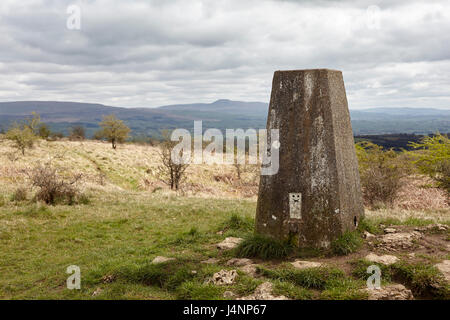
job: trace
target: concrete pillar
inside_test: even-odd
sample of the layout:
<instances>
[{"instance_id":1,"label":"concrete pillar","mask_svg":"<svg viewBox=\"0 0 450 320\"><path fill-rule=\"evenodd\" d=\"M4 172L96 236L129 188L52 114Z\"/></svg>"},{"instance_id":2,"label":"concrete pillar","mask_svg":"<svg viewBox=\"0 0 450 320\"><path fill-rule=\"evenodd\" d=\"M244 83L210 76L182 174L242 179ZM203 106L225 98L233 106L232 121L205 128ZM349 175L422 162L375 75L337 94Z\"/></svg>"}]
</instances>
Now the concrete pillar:
<instances>
[{"instance_id":1,"label":"concrete pillar","mask_svg":"<svg viewBox=\"0 0 450 320\"><path fill-rule=\"evenodd\" d=\"M324 69L276 71L274 75L267 125L267 129L280 129L279 171L276 175L261 175L256 217L256 232L280 239L288 239L301 247L327 248L333 240L346 231L355 229L364 213L356 153L342 73L339 71Z\"/></svg>"}]
</instances>

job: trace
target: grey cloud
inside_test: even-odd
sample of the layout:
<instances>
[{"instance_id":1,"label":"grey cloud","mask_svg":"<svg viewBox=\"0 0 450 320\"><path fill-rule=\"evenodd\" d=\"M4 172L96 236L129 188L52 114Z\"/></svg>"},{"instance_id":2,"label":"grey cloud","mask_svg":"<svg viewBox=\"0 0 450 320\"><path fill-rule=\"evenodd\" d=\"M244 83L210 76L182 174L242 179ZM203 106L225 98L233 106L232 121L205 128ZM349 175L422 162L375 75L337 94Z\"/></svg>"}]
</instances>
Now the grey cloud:
<instances>
[{"instance_id":1,"label":"grey cloud","mask_svg":"<svg viewBox=\"0 0 450 320\"><path fill-rule=\"evenodd\" d=\"M450 4L446 1L255 1L207 1L160 1L92 0L88 1L30 0L21 1L3 0L0 9L0 100L60 100L83 101L125 106L155 106L172 103L209 102L218 98L269 101L272 71L283 69L326 67L343 70L350 104L354 108L376 106L415 106L450 107ZM79 4L82 10L82 29L78 31L66 30L66 7L72 3ZM368 27L367 8L373 4L379 7L379 29Z\"/></svg>"}]
</instances>

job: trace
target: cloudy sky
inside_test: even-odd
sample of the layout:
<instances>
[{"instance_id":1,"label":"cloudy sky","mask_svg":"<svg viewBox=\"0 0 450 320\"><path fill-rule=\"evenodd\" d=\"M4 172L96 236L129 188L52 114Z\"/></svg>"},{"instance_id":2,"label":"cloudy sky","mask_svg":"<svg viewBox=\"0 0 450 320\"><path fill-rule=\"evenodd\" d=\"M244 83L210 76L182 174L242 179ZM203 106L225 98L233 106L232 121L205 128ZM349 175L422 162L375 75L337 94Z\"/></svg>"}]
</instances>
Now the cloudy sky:
<instances>
[{"instance_id":1,"label":"cloudy sky","mask_svg":"<svg viewBox=\"0 0 450 320\"><path fill-rule=\"evenodd\" d=\"M434 107L450 109L450 1L415 0L367 1L182 0L84 0L0 0L0 101L33 100L50 100L92 102L125 107L153 107L167 104L203 102L225 99L265 102L269 100L273 71L285 69L330 68L343 71L350 108L383 107ZM66 11L72 4L81 9L81 28L76 30L76 11Z\"/></svg>"}]
</instances>

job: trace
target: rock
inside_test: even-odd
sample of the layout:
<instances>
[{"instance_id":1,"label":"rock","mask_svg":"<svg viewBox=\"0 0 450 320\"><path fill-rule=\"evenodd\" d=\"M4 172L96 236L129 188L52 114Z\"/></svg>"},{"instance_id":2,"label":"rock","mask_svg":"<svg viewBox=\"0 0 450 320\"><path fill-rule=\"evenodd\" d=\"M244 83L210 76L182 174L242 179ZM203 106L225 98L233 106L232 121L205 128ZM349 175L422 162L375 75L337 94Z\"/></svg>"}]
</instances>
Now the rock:
<instances>
[{"instance_id":1,"label":"rock","mask_svg":"<svg viewBox=\"0 0 450 320\"><path fill-rule=\"evenodd\" d=\"M395 233L398 231L394 228L385 228L384 231L386 234Z\"/></svg>"},{"instance_id":2,"label":"rock","mask_svg":"<svg viewBox=\"0 0 450 320\"><path fill-rule=\"evenodd\" d=\"M290 263L294 266L294 267L298 269L317 268L323 266L323 264L322 263L309 261L296 260L296 261Z\"/></svg>"},{"instance_id":3,"label":"rock","mask_svg":"<svg viewBox=\"0 0 450 320\"><path fill-rule=\"evenodd\" d=\"M383 286L379 289L362 289L367 291L369 295L368 299L371 300L413 300L414 298L411 291L400 284L393 284L391 285Z\"/></svg>"},{"instance_id":4,"label":"rock","mask_svg":"<svg viewBox=\"0 0 450 320\"><path fill-rule=\"evenodd\" d=\"M248 265L253 263L252 260L245 258L240 259L238 258L233 258L228 261L227 261L226 265L229 266L235 266L239 267Z\"/></svg>"},{"instance_id":5,"label":"rock","mask_svg":"<svg viewBox=\"0 0 450 320\"><path fill-rule=\"evenodd\" d=\"M218 244L217 243L217 248L224 250L232 249L238 246L243 240L242 238L231 237L227 237L226 239Z\"/></svg>"},{"instance_id":6,"label":"rock","mask_svg":"<svg viewBox=\"0 0 450 320\"><path fill-rule=\"evenodd\" d=\"M249 264L251 265L247 265L240 268L241 271L252 277L255 277L257 274L257 265L255 264Z\"/></svg>"},{"instance_id":7,"label":"rock","mask_svg":"<svg viewBox=\"0 0 450 320\"><path fill-rule=\"evenodd\" d=\"M238 275L236 270L231 270L229 271L225 270L221 270L213 275L213 277L207 282L217 285L228 285L233 284L237 276Z\"/></svg>"},{"instance_id":8,"label":"rock","mask_svg":"<svg viewBox=\"0 0 450 320\"><path fill-rule=\"evenodd\" d=\"M448 230L448 226L446 225L441 224L437 223L439 224L432 224L424 227L420 227L414 229L417 231L424 232L444 232Z\"/></svg>"},{"instance_id":9,"label":"rock","mask_svg":"<svg viewBox=\"0 0 450 320\"><path fill-rule=\"evenodd\" d=\"M216 258L209 258L209 259L201 261L201 263L206 264L215 264L219 262L220 260Z\"/></svg>"},{"instance_id":10,"label":"rock","mask_svg":"<svg viewBox=\"0 0 450 320\"><path fill-rule=\"evenodd\" d=\"M103 290L101 288L97 288L93 293L92 296L98 296Z\"/></svg>"},{"instance_id":11,"label":"rock","mask_svg":"<svg viewBox=\"0 0 450 320\"><path fill-rule=\"evenodd\" d=\"M380 263L385 265L389 265L393 264L399 260L396 256L390 255L385 255L379 256L373 253L369 253L365 258L367 260L371 262L373 262Z\"/></svg>"},{"instance_id":12,"label":"rock","mask_svg":"<svg viewBox=\"0 0 450 320\"><path fill-rule=\"evenodd\" d=\"M372 234L366 231L364 231L363 236L363 238L368 239L375 238L375 235Z\"/></svg>"},{"instance_id":13,"label":"rock","mask_svg":"<svg viewBox=\"0 0 450 320\"><path fill-rule=\"evenodd\" d=\"M225 291L223 295L224 298L231 298L235 297L235 294L231 291Z\"/></svg>"},{"instance_id":14,"label":"rock","mask_svg":"<svg viewBox=\"0 0 450 320\"><path fill-rule=\"evenodd\" d=\"M450 260L444 260L444 261L435 265L435 266L444 276L446 280L446 281L450 282Z\"/></svg>"},{"instance_id":15,"label":"rock","mask_svg":"<svg viewBox=\"0 0 450 320\"><path fill-rule=\"evenodd\" d=\"M415 253L413 252L411 253L409 253L408 256L410 258L415 258Z\"/></svg>"},{"instance_id":16,"label":"rock","mask_svg":"<svg viewBox=\"0 0 450 320\"><path fill-rule=\"evenodd\" d=\"M171 258L160 256L158 256L153 259L152 264L157 264L164 263L166 262L175 260L175 258Z\"/></svg>"},{"instance_id":17,"label":"rock","mask_svg":"<svg viewBox=\"0 0 450 320\"><path fill-rule=\"evenodd\" d=\"M422 234L416 231L405 233L407 232L402 233L392 233L386 234L378 238L379 241L376 246L381 249L389 251L394 251L397 249L408 249L414 246L414 241L421 238Z\"/></svg>"},{"instance_id":18,"label":"rock","mask_svg":"<svg viewBox=\"0 0 450 320\"><path fill-rule=\"evenodd\" d=\"M289 300L287 297L283 296L274 296L272 292L272 283L268 282L266 282L256 287L255 292L251 295L244 297L239 298L236 300Z\"/></svg>"}]
</instances>

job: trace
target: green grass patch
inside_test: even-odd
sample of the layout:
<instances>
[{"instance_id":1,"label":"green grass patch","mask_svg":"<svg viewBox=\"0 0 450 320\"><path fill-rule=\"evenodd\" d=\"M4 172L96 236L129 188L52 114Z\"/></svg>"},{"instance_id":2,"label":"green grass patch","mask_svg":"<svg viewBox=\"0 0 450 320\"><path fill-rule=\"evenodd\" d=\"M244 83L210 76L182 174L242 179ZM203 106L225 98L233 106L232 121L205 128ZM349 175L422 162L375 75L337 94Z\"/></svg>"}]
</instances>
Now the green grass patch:
<instances>
[{"instance_id":1,"label":"green grass patch","mask_svg":"<svg viewBox=\"0 0 450 320\"><path fill-rule=\"evenodd\" d=\"M192 280L199 275L191 271L196 270L195 266L182 261L169 261L169 262L157 264L148 263L141 265L131 265L122 267L112 273L113 278L115 279L133 283L138 283L146 285L156 286L171 291L175 290L180 285L184 282Z\"/></svg>"},{"instance_id":2,"label":"green grass patch","mask_svg":"<svg viewBox=\"0 0 450 320\"><path fill-rule=\"evenodd\" d=\"M271 279L290 282L296 285L309 289L316 289L321 290L325 289L327 282L336 279L345 278L343 271L337 268L329 267L308 268L299 270L289 266L276 269L269 269L262 267L258 267L258 273Z\"/></svg>"},{"instance_id":3,"label":"green grass patch","mask_svg":"<svg viewBox=\"0 0 450 320\"><path fill-rule=\"evenodd\" d=\"M366 231L372 234L382 234L383 232L383 230L379 227L379 223L377 223L373 220L367 219L368 218L364 218L360 220L358 227L358 231L362 232Z\"/></svg>"},{"instance_id":4,"label":"green grass patch","mask_svg":"<svg viewBox=\"0 0 450 320\"><path fill-rule=\"evenodd\" d=\"M177 299L188 300L224 300L223 295L226 288L218 286L212 284L200 283L196 281L186 281L180 285L176 291L176 295Z\"/></svg>"},{"instance_id":5,"label":"green grass patch","mask_svg":"<svg viewBox=\"0 0 450 320\"><path fill-rule=\"evenodd\" d=\"M355 231L351 232L346 232L339 237L338 239L334 240L331 244L331 249L334 254L339 255L346 255L357 251L362 245L363 241L359 232Z\"/></svg>"},{"instance_id":6,"label":"green grass patch","mask_svg":"<svg viewBox=\"0 0 450 320\"><path fill-rule=\"evenodd\" d=\"M309 300L313 299L313 292L309 290L295 285L290 282L277 280L273 280L273 293L276 297L277 296L283 295L289 298L297 300Z\"/></svg>"},{"instance_id":7,"label":"green grass patch","mask_svg":"<svg viewBox=\"0 0 450 320\"><path fill-rule=\"evenodd\" d=\"M379 267L381 272L381 279L382 283L388 283L392 281L393 273L390 267L386 265L368 261L364 259L360 259L351 261L352 269L352 275L358 279L366 281L373 273L367 273L368 266L375 265Z\"/></svg>"},{"instance_id":8,"label":"green grass patch","mask_svg":"<svg viewBox=\"0 0 450 320\"><path fill-rule=\"evenodd\" d=\"M395 277L405 283L412 291L415 296L429 297L441 299L450 299L450 287L438 269L433 266L422 263L411 264L404 262L399 262L390 266Z\"/></svg>"},{"instance_id":9,"label":"green grass patch","mask_svg":"<svg viewBox=\"0 0 450 320\"><path fill-rule=\"evenodd\" d=\"M365 290L361 290L367 284L363 281L360 281L349 278L334 278L336 279L331 279L326 283L325 290L320 293L320 299L329 300L365 300L368 298L368 294Z\"/></svg>"},{"instance_id":10,"label":"green grass patch","mask_svg":"<svg viewBox=\"0 0 450 320\"><path fill-rule=\"evenodd\" d=\"M52 216L52 212L51 211L47 206L43 205L41 205L33 204L27 208L15 212L16 215L21 215L23 216L36 218L39 217L47 218Z\"/></svg>"},{"instance_id":11,"label":"green grass patch","mask_svg":"<svg viewBox=\"0 0 450 320\"><path fill-rule=\"evenodd\" d=\"M250 258L255 257L263 259L280 259L286 257L293 252L293 246L288 243L284 241L280 241L272 238L260 235L253 235L241 242L239 246L235 250L235 255L239 257L245 257Z\"/></svg>"}]
</instances>

